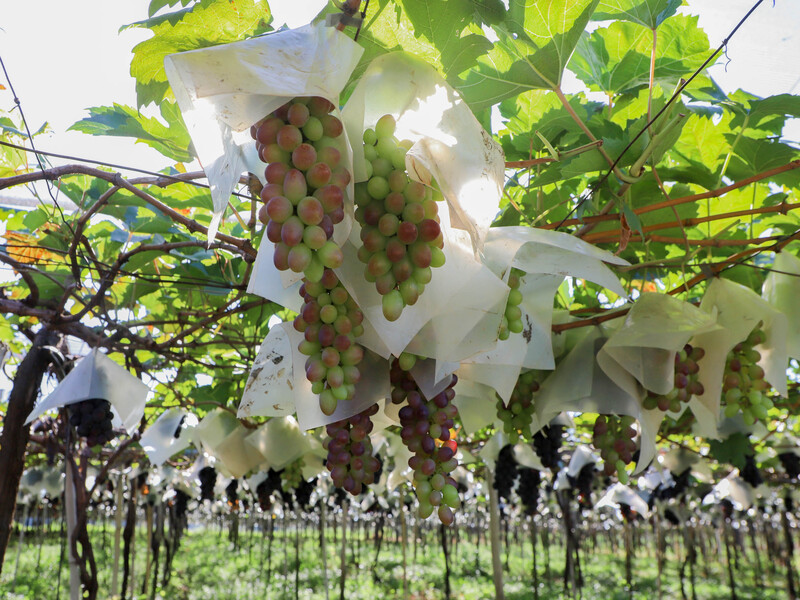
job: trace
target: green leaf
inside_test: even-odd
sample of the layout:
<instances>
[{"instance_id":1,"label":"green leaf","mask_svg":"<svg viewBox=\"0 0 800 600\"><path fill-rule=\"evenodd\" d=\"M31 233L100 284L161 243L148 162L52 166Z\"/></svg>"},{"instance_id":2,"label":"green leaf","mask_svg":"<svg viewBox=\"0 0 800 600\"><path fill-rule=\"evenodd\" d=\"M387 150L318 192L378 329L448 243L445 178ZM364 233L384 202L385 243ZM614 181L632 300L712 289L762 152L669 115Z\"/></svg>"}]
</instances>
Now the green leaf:
<instances>
[{"instance_id":1,"label":"green leaf","mask_svg":"<svg viewBox=\"0 0 800 600\"><path fill-rule=\"evenodd\" d=\"M710 455L718 461L722 463L728 463L738 468L743 468L745 463L745 456L753 454L753 452L748 435L737 432L720 441L718 440L709 440Z\"/></svg>"},{"instance_id":2,"label":"green leaf","mask_svg":"<svg viewBox=\"0 0 800 600\"><path fill-rule=\"evenodd\" d=\"M553 89L560 85L563 72L577 43L599 0L550 0L546 1L522 0L511 0L507 19L504 24L493 27L500 38L489 53L479 58L476 66L466 73L459 88L468 103L476 109L495 104L509 97L531 89Z\"/></svg>"},{"instance_id":3,"label":"green leaf","mask_svg":"<svg viewBox=\"0 0 800 600\"><path fill-rule=\"evenodd\" d=\"M673 149L683 158L703 165L713 172L722 162L729 145L723 133L724 128L714 123L711 118L691 113L684 126L680 136Z\"/></svg>"},{"instance_id":4,"label":"green leaf","mask_svg":"<svg viewBox=\"0 0 800 600\"><path fill-rule=\"evenodd\" d=\"M194 157L191 147L191 140L176 103L164 100L160 105L160 112L167 124L165 124L155 118L145 117L132 107L116 104L112 106L89 108L90 116L72 125L69 129L93 135L105 135L123 137L131 137L157 150L167 157L178 162L191 162Z\"/></svg>"},{"instance_id":5,"label":"green leaf","mask_svg":"<svg viewBox=\"0 0 800 600\"><path fill-rule=\"evenodd\" d=\"M682 0L601 0L592 20L622 20L637 23L651 29L657 28L664 20L675 14Z\"/></svg>"},{"instance_id":6,"label":"green leaf","mask_svg":"<svg viewBox=\"0 0 800 600\"><path fill-rule=\"evenodd\" d=\"M727 176L737 180L752 176L767 170L779 167L799 157L800 151L788 145L775 141L764 139L756 139L746 136L740 136L737 141L735 134L724 134L731 144L735 143L735 153L726 172Z\"/></svg>"},{"instance_id":7,"label":"green leaf","mask_svg":"<svg viewBox=\"0 0 800 600\"><path fill-rule=\"evenodd\" d=\"M569 67L591 90L611 95L630 91L649 84L650 67L653 39L653 31L629 22L620 21L581 37ZM707 36L697 25L697 17L677 16L665 22L657 33L654 73L654 81L662 84L669 88L674 87L680 78L688 76L703 64L710 52Z\"/></svg>"},{"instance_id":8,"label":"green leaf","mask_svg":"<svg viewBox=\"0 0 800 600\"><path fill-rule=\"evenodd\" d=\"M565 150L581 141L586 140L585 135L554 93L542 90L531 90L512 98L505 100L500 104L501 115L509 119L506 126L512 138L512 146L509 150L504 142L504 149L509 160L527 159L531 153L536 153L543 150L543 144L535 132L537 131L552 144L561 150ZM569 98L569 103L573 110L584 120L602 109L602 104L586 101L582 95L576 95ZM509 153L519 152L519 156L512 158Z\"/></svg>"},{"instance_id":9,"label":"green leaf","mask_svg":"<svg viewBox=\"0 0 800 600\"><path fill-rule=\"evenodd\" d=\"M391 51L403 50L423 59L437 70L455 87L458 83L458 75L474 66L478 57L486 53L493 46L478 26L472 25L477 9L474 0L434 0L423 2L416 0L373 0L368 6L366 19L357 41L366 49L351 78L351 82L356 81L374 58ZM490 2L481 14L487 19L498 20L505 12L498 13L498 2ZM341 11L329 4L320 16Z\"/></svg>"},{"instance_id":10,"label":"green leaf","mask_svg":"<svg viewBox=\"0 0 800 600\"><path fill-rule=\"evenodd\" d=\"M748 124L751 127L757 127L765 119L769 117L780 116L786 116L800 118L800 96L788 94L781 94L765 98L762 100L754 100L750 102L750 118Z\"/></svg>"},{"instance_id":11,"label":"green leaf","mask_svg":"<svg viewBox=\"0 0 800 600\"><path fill-rule=\"evenodd\" d=\"M241 40L263 29L272 19L268 4L254 0L202 0L189 8L170 15L132 24L131 26L148 27L153 33L154 37L136 45L133 50L134 57L131 63L131 75L136 79L137 103L142 106L152 102L159 103L167 96L168 84L163 64L164 58L169 54L217 45Z\"/></svg>"},{"instance_id":12,"label":"green leaf","mask_svg":"<svg viewBox=\"0 0 800 600\"><path fill-rule=\"evenodd\" d=\"M179 2L184 7L188 5L192 0L151 0L148 9L148 15L152 17L162 8L166 6L173 6Z\"/></svg>"},{"instance_id":13,"label":"green leaf","mask_svg":"<svg viewBox=\"0 0 800 600\"><path fill-rule=\"evenodd\" d=\"M27 213L24 218L23 221L28 230L32 232L36 230L50 219L50 215L42 208L40 207Z\"/></svg>"}]
</instances>

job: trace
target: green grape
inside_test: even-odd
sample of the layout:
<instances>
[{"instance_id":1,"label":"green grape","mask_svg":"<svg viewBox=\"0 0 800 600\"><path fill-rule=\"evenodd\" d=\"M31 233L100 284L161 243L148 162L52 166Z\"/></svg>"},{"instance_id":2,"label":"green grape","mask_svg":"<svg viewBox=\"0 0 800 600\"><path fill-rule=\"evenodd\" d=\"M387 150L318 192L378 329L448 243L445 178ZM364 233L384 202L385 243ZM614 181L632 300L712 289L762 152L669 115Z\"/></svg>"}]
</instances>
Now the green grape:
<instances>
[{"instance_id":1,"label":"green grape","mask_svg":"<svg viewBox=\"0 0 800 600\"><path fill-rule=\"evenodd\" d=\"M773 403L767 392L770 386L764 379L765 374L763 368L757 364L761 359L761 353L754 347L763 343L766 339L761 322L751 332L746 339L735 346L727 357L723 378L722 397L723 413L729 418L741 413L744 421L747 425L752 425L757 421L767 419L769 410L773 407Z\"/></svg>"},{"instance_id":2,"label":"green grape","mask_svg":"<svg viewBox=\"0 0 800 600\"><path fill-rule=\"evenodd\" d=\"M528 371L520 374L507 406L504 405L502 399L498 396L496 408L499 417L503 423L504 433L508 436L510 444L516 444L521 439L532 443L531 426L534 409L533 394L539 390L539 384L536 378L538 374L534 371Z\"/></svg>"},{"instance_id":3,"label":"green grape","mask_svg":"<svg viewBox=\"0 0 800 600\"><path fill-rule=\"evenodd\" d=\"M375 284L377 292L383 297L382 305L384 317L391 321L398 319L405 307L415 304L431 277L430 269L444 265L443 240L434 190L410 179L405 170L405 154L411 143L400 142L394 137L396 123L392 115L383 115L377 122L374 129L365 130L363 138L368 180L355 186L356 219L362 227L358 259L365 264L364 276L367 281Z\"/></svg>"},{"instance_id":4,"label":"green grape","mask_svg":"<svg viewBox=\"0 0 800 600\"><path fill-rule=\"evenodd\" d=\"M519 291L520 279L524 274L524 272L513 267L509 275L508 286L512 289L509 293L498 333L498 338L502 341L507 340L511 333L522 333L524 326L520 305L523 299L522 293Z\"/></svg>"}]
</instances>

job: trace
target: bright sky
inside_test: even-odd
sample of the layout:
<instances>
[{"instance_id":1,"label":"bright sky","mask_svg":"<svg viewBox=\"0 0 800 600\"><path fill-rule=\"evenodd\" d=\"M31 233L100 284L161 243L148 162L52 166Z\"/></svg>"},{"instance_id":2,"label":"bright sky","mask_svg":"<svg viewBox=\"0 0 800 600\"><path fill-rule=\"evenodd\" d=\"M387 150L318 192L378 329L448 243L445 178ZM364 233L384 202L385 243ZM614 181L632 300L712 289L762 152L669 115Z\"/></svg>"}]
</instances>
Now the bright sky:
<instances>
[{"instance_id":1,"label":"bright sky","mask_svg":"<svg viewBox=\"0 0 800 600\"><path fill-rule=\"evenodd\" d=\"M144 145L118 138L105 139L65 130L86 115L85 108L114 103L135 105L134 81L129 75L130 51L135 44L149 37L147 30L134 29L117 32L122 25L146 18L149 0L108 1L104 0L27 0L6 3L0 16L0 53L31 127L38 128L45 120L50 123L54 133L38 142L42 149L153 169L161 168L166 164L160 154ZM742 87L758 95L788 92L800 93L800 2L789 0L765 0L734 38L726 54L731 61L725 68L723 60L711 73L728 92ZM712 46L718 45L756 0L690 0L684 11L700 15L700 25L707 31ZM276 25L285 22L291 27L306 23L326 0L271 0ZM0 90L0 108L9 109L14 105L10 92ZM800 126L785 132L791 139L800 140Z\"/></svg>"}]
</instances>

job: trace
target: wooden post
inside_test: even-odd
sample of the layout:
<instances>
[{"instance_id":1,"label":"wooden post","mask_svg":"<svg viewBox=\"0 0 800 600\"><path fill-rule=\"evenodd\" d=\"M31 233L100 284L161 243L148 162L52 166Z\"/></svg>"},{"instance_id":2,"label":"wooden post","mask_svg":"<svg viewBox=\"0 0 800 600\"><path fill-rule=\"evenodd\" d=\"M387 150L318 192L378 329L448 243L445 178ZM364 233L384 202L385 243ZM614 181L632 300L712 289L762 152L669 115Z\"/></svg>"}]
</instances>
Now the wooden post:
<instances>
[{"instance_id":1,"label":"wooden post","mask_svg":"<svg viewBox=\"0 0 800 600\"><path fill-rule=\"evenodd\" d=\"M65 503L64 510L66 511L68 560L70 577L70 600L81 600L82 596L79 565L76 558L71 550L77 522L77 506L76 501L75 478L72 460L66 460Z\"/></svg>"},{"instance_id":2,"label":"wooden post","mask_svg":"<svg viewBox=\"0 0 800 600\"><path fill-rule=\"evenodd\" d=\"M340 571L340 600L345 600L345 585L347 565L346 563L347 559L346 554L347 546L346 542L347 538L347 526L349 502L343 503L343 508L341 520L341 532Z\"/></svg>"},{"instance_id":3,"label":"wooden post","mask_svg":"<svg viewBox=\"0 0 800 600\"><path fill-rule=\"evenodd\" d=\"M118 577L119 571L123 509L124 497L124 476L121 472L118 477L115 492L115 523L114 546L113 564L111 590L111 596L114 597L118 595L119 585Z\"/></svg>"},{"instance_id":4,"label":"wooden post","mask_svg":"<svg viewBox=\"0 0 800 600\"><path fill-rule=\"evenodd\" d=\"M405 505L401 500L400 507L401 533L402 533L402 554L403 576L403 599L408 600L408 591L409 593L407 574L407 523L405 511Z\"/></svg>"},{"instance_id":5,"label":"wooden post","mask_svg":"<svg viewBox=\"0 0 800 600\"><path fill-rule=\"evenodd\" d=\"M323 500L320 503L320 542L322 558L322 564L323 584L325 592L325 596L326 600L329 600L329 596L327 566L326 530L327 505Z\"/></svg>"},{"instance_id":6,"label":"wooden post","mask_svg":"<svg viewBox=\"0 0 800 600\"><path fill-rule=\"evenodd\" d=\"M20 527L18 542L18 549L16 557L14 570L11 587L13 589L15 585L17 576L19 563L24 541L25 527L29 517L29 505L26 503L23 514L23 518Z\"/></svg>"},{"instance_id":7,"label":"wooden post","mask_svg":"<svg viewBox=\"0 0 800 600\"><path fill-rule=\"evenodd\" d=\"M494 474L492 470L487 467L487 483L489 495L489 512L493 578L496 600L504 600L503 577L502 566L500 554L499 508L498 503L497 491L494 487Z\"/></svg>"},{"instance_id":8,"label":"wooden post","mask_svg":"<svg viewBox=\"0 0 800 600\"><path fill-rule=\"evenodd\" d=\"M151 556L153 532L153 506L150 502L146 502L146 518L147 536L145 562L146 567L141 591L142 595L146 593L151 571Z\"/></svg>"}]
</instances>

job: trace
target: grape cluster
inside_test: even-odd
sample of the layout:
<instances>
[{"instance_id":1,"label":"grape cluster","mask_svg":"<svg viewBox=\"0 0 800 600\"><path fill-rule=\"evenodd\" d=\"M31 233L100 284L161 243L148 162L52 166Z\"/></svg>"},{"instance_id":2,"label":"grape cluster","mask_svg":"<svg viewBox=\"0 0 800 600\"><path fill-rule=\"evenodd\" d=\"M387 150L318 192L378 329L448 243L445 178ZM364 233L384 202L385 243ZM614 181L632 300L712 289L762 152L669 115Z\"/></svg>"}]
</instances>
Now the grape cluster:
<instances>
[{"instance_id":1,"label":"grape cluster","mask_svg":"<svg viewBox=\"0 0 800 600\"><path fill-rule=\"evenodd\" d=\"M544 467L552 470L557 468L560 460L559 452L563 441L563 436L564 426L551 424L544 427L533 436L533 446Z\"/></svg>"},{"instance_id":2,"label":"grape cluster","mask_svg":"<svg viewBox=\"0 0 800 600\"><path fill-rule=\"evenodd\" d=\"M637 449L635 441L636 431L632 426L635 421L634 417L628 416L607 415L599 414L595 421L593 431L593 445L599 450L604 463L604 474L609 475L616 473L620 483L627 484L628 480L628 474L625 467L633 461L633 454Z\"/></svg>"},{"instance_id":3,"label":"grape cluster","mask_svg":"<svg viewBox=\"0 0 800 600\"><path fill-rule=\"evenodd\" d=\"M654 492L653 497L659 499L666 500L679 497L688 489L690 482L691 468L686 468L685 470L678 474L670 472L673 481L671 485L667 486L659 485Z\"/></svg>"},{"instance_id":4,"label":"grape cluster","mask_svg":"<svg viewBox=\"0 0 800 600\"><path fill-rule=\"evenodd\" d=\"M188 507L188 503L190 496L183 491L178 489L175 494L174 505L175 513L176 517L181 521L186 514Z\"/></svg>"},{"instance_id":5,"label":"grape cluster","mask_svg":"<svg viewBox=\"0 0 800 600\"><path fill-rule=\"evenodd\" d=\"M326 463L334 485L343 489L354 496L361 494L365 485L374 483L375 474L380 468L380 461L372 454L373 448L369 435L373 428L371 417L378 413L378 404L374 404L354 416L326 425L327 438L323 442L323 446L328 452Z\"/></svg>"},{"instance_id":6,"label":"grape cluster","mask_svg":"<svg viewBox=\"0 0 800 600\"><path fill-rule=\"evenodd\" d=\"M782 466L790 478L797 478L800 474L800 456L799 456L793 452L784 452L777 454Z\"/></svg>"},{"instance_id":7,"label":"grape cluster","mask_svg":"<svg viewBox=\"0 0 800 600\"><path fill-rule=\"evenodd\" d=\"M764 480L756 464L754 455L745 455L745 466L739 471L742 479L755 488L762 484Z\"/></svg>"},{"instance_id":8,"label":"grape cluster","mask_svg":"<svg viewBox=\"0 0 800 600\"><path fill-rule=\"evenodd\" d=\"M316 486L317 480L315 477L311 481L302 480L300 483L294 490L294 499L298 506L305 510L309 509L311 496Z\"/></svg>"},{"instance_id":9,"label":"grape cluster","mask_svg":"<svg viewBox=\"0 0 800 600\"><path fill-rule=\"evenodd\" d=\"M509 275L508 284L511 290L508 296L504 314L501 320L500 328L498 334L499 340L508 340L510 333L522 333L524 326L522 316L522 312L519 306L523 299L522 293L519 291L520 279L524 274L524 272L513 267Z\"/></svg>"},{"instance_id":10,"label":"grape cluster","mask_svg":"<svg viewBox=\"0 0 800 600\"><path fill-rule=\"evenodd\" d=\"M259 195L264 203L259 212L259 219L266 224L266 237L275 244L274 261L276 268L302 273L308 281L320 281L324 268L337 268L343 263L342 249L332 240L334 225L344 219L344 189L352 177L341 161L341 154L337 147L344 128L341 121L333 115L334 105L323 97L297 98L288 102L251 127L251 135L255 141L258 154L262 161L268 164L265 170L266 184Z\"/></svg>"},{"instance_id":11,"label":"grape cluster","mask_svg":"<svg viewBox=\"0 0 800 600\"><path fill-rule=\"evenodd\" d=\"M686 344L682 350L676 353L675 361L674 387L667 395L659 395L649 391L643 402L643 408L650 410L657 408L662 411L680 412L682 405L688 403L693 395L698 396L704 394L704 389L698 378L699 369L698 362L705 354L704 349Z\"/></svg>"},{"instance_id":12,"label":"grape cluster","mask_svg":"<svg viewBox=\"0 0 800 600\"><path fill-rule=\"evenodd\" d=\"M198 476L201 488L201 501L207 500L212 501L214 500L214 493L217 477L217 472L212 466L206 466L199 471Z\"/></svg>"},{"instance_id":13,"label":"grape cluster","mask_svg":"<svg viewBox=\"0 0 800 600\"><path fill-rule=\"evenodd\" d=\"M526 467L518 467L519 482L517 489L517 493L521 500L524 507L525 514L530 515L534 515L537 509L540 490L541 474L539 470Z\"/></svg>"},{"instance_id":14,"label":"grape cluster","mask_svg":"<svg viewBox=\"0 0 800 600\"><path fill-rule=\"evenodd\" d=\"M436 203L433 190L407 176L405 169L405 155L409 146L408 142L398 142L394 136L396 124L394 118L387 114L378 119L375 128L364 131L364 150L369 180L355 186L356 219L361 225L361 246L358 251L358 257L365 265L365 279L374 284L381 297L384 317L391 322L398 319L405 307L416 303L425 286L431 279L431 269L444 265L443 242Z\"/></svg>"},{"instance_id":15,"label":"grape cluster","mask_svg":"<svg viewBox=\"0 0 800 600\"><path fill-rule=\"evenodd\" d=\"M496 460L493 486L497 491L500 498L510 502L513 488L518 476L518 465L514 455L514 451L513 446L509 444L503 447L500 451Z\"/></svg>"},{"instance_id":16,"label":"grape cluster","mask_svg":"<svg viewBox=\"0 0 800 600\"><path fill-rule=\"evenodd\" d=\"M321 279L315 282L306 280L299 289L305 302L293 323L294 329L304 334L304 340L299 343L299 351L308 357L305 364L306 376L312 385L312 392L319 395L320 408L325 415L332 415L339 400L351 400L355 392L355 384L361 379L358 364L362 361L364 350L354 339L363 333L363 314L332 269L324 269Z\"/></svg>"},{"instance_id":17,"label":"grape cluster","mask_svg":"<svg viewBox=\"0 0 800 600\"><path fill-rule=\"evenodd\" d=\"M573 486L578 492L578 501L580 505L589 508L592 506L592 498L591 494L596 472L595 465L592 461L583 466L574 479Z\"/></svg>"},{"instance_id":18,"label":"grape cluster","mask_svg":"<svg viewBox=\"0 0 800 600\"><path fill-rule=\"evenodd\" d=\"M457 408L452 402L455 396L453 388L458 379L453 375L447 389L441 392L428 402L419 389L409 390L406 395L407 405L402 407L399 412L401 428L401 440L414 455L407 462L414 472L414 485L419 504L419 516L424 519L430 516L435 508L441 522L449 526L454 520L453 510L461 506L455 481L450 474L458 465L456 457L457 443L451 437L451 429L458 414Z\"/></svg>"},{"instance_id":19,"label":"grape cluster","mask_svg":"<svg viewBox=\"0 0 800 600\"><path fill-rule=\"evenodd\" d=\"M78 436L85 438L88 446L92 447L105 444L115 437L112 426L113 415L110 403L103 399L88 399L83 401L68 405L69 419L70 425L76 428Z\"/></svg>"},{"instance_id":20,"label":"grape cluster","mask_svg":"<svg viewBox=\"0 0 800 600\"><path fill-rule=\"evenodd\" d=\"M239 507L238 484L238 479L232 479L228 484L225 489L226 498L228 506L230 507L233 512L237 511Z\"/></svg>"},{"instance_id":21,"label":"grape cluster","mask_svg":"<svg viewBox=\"0 0 800 600\"><path fill-rule=\"evenodd\" d=\"M394 404L402 404L406 399L408 393L414 391L418 391L418 387L416 382L410 372L418 360L423 360L422 357L409 353L404 352L398 357L393 359L390 366L390 371L391 399Z\"/></svg>"},{"instance_id":22,"label":"grape cluster","mask_svg":"<svg viewBox=\"0 0 800 600\"><path fill-rule=\"evenodd\" d=\"M748 425L752 425L758 420L767 419L769 409L773 408L773 402L766 393L769 385L764 379L765 374L763 368L758 365L761 355L754 347L765 342L765 336L760 324L751 332L746 340L736 345L728 355L725 367L723 384L724 412L726 417L732 417L741 411L744 422Z\"/></svg>"},{"instance_id":23,"label":"grape cluster","mask_svg":"<svg viewBox=\"0 0 800 600\"><path fill-rule=\"evenodd\" d=\"M539 384L536 380L536 372L528 371L520 375L506 407L498 395L496 408L498 416L503 423L504 432L508 437L510 444L515 444L519 442L520 438L530 442L532 438L531 433L531 426L534 409L533 394L539 390Z\"/></svg>"},{"instance_id":24,"label":"grape cluster","mask_svg":"<svg viewBox=\"0 0 800 600\"><path fill-rule=\"evenodd\" d=\"M272 494L277 491L281 490L281 479L280 472L269 469L267 476L256 488L256 496L262 511L267 512L272 508Z\"/></svg>"},{"instance_id":25,"label":"grape cluster","mask_svg":"<svg viewBox=\"0 0 800 600\"><path fill-rule=\"evenodd\" d=\"M183 426L186 420L186 415L183 415L180 420L173 434L173 438L178 440L183 430Z\"/></svg>"},{"instance_id":26,"label":"grape cluster","mask_svg":"<svg viewBox=\"0 0 800 600\"><path fill-rule=\"evenodd\" d=\"M304 464L302 457L287 465L280 473L281 481L281 489L287 493L291 492L300 486L304 480L302 472Z\"/></svg>"}]
</instances>

